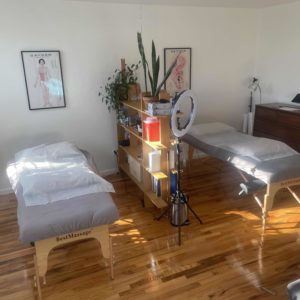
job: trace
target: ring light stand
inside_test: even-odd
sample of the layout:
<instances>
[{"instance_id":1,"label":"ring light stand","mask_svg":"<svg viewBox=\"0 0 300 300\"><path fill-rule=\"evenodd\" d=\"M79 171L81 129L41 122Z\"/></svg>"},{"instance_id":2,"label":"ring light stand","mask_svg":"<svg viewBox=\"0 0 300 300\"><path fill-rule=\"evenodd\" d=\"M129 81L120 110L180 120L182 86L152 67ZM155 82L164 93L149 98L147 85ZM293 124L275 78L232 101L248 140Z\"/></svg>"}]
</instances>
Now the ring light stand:
<instances>
[{"instance_id":1,"label":"ring light stand","mask_svg":"<svg viewBox=\"0 0 300 300\"><path fill-rule=\"evenodd\" d=\"M178 244L181 245L181 227L189 224L188 215L188 210L190 210L199 222L202 224L202 221L191 207L188 202L188 196L184 194L181 188L180 182L181 166L181 161L180 157L181 153L180 147L181 141L181 137L185 135L188 132L194 121L197 113L197 99L194 93L190 90L186 90L175 96L175 97L172 101L171 119L170 122L171 129L175 137L176 146L177 164L177 181L176 192L171 195L171 200L168 207L158 219L159 219L167 212L171 212L171 216L170 221L172 225L178 227ZM181 124L181 116L186 117L180 108L188 105L187 98L191 100L191 110L188 115L184 124Z\"/></svg>"}]
</instances>

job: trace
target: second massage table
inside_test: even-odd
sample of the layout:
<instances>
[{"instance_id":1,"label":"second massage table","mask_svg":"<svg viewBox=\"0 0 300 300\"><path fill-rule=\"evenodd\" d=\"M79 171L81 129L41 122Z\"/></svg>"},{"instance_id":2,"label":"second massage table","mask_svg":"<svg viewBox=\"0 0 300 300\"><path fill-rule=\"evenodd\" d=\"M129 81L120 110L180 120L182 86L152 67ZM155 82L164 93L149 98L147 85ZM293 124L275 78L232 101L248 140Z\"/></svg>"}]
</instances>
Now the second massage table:
<instances>
[{"instance_id":1,"label":"second massage table","mask_svg":"<svg viewBox=\"0 0 300 300\"><path fill-rule=\"evenodd\" d=\"M262 209L263 227L265 227L267 214L272 207L276 193L282 188L286 188L300 204L300 199L293 190L292 186L300 185L300 154L287 145L279 141L247 135L239 132L232 127L222 123L208 123L206 124L199 124L192 126L191 130L181 139L186 143L191 146L189 153L189 159L193 158L193 149L197 149L209 155L230 163L240 170L257 179L267 187L263 203L259 199L255 194L255 198Z\"/></svg>"}]
</instances>

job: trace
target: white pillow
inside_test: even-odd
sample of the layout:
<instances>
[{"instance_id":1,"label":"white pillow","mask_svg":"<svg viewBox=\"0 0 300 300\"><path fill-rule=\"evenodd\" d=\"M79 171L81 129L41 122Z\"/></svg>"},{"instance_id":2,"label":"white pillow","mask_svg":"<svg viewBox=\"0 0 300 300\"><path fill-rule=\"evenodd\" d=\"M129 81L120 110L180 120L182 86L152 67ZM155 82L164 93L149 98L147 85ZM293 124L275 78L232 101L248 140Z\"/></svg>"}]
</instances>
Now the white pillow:
<instances>
[{"instance_id":1,"label":"white pillow","mask_svg":"<svg viewBox=\"0 0 300 300\"><path fill-rule=\"evenodd\" d=\"M39 205L69 199L74 197L97 192L114 192L114 189L112 185L104 179L93 172L86 166L83 164L77 164L73 166L68 163L64 166L52 168L50 163L48 169L44 167L43 169L35 173L27 173L20 176L20 183L23 189L23 195L26 205L26 206Z\"/></svg>"},{"instance_id":2,"label":"white pillow","mask_svg":"<svg viewBox=\"0 0 300 300\"><path fill-rule=\"evenodd\" d=\"M54 160L58 160L63 158L77 156L84 157L83 153L73 144L68 142L61 142L47 145L43 144L35 147L25 149L20 151L15 154L15 162L21 161L29 160L27 161L38 160L49 160L50 158Z\"/></svg>"},{"instance_id":3,"label":"white pillow","mask_svg":"<svg viewBox=\"0 0 300 300\"><path fill-rule=\"evenodd\" d=\"M114 192L114 186L92 171L84 154L75 146L67 142L61 143L46 145L42 145L24 150L19 152L15 155L16 161L13 167L9 168L7 173L14 187L18 181L22 186L24 199L27 206L45 204L57 201L69 199L74 197L97 192Z\"/></svg>"}]
</instances>

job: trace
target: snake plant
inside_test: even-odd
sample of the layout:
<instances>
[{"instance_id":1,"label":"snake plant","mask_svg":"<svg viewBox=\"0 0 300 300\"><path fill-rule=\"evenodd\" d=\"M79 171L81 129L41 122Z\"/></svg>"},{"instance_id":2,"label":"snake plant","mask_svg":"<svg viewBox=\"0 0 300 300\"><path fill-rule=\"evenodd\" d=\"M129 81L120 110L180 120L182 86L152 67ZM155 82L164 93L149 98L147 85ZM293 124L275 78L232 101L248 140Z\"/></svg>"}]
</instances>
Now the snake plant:
<instances>
[{"instance_id":1,"label":"snake plant","mask_svg":"<svg viewBox=\"0 0 300 300\"><path fill-rule=\"evenodd\" d=\"M153 97L157 97L162 87L171 74L171 73L177 62L177 57L167 71L163 78L163 79L158 85L158 80L160 68L160 57L156 55L156 49L153 39L152 42L151 60L152 64L151 68L152 70L152 75L151 72L148 62L146 58L143 44L142 40L142 36L140 32L137 33L138 46L141 57L143 69L144 71L144 76L146 92L148 92L147 87L147 73L148 75L151 87L151 96Z\"/></svg>"}]
</instances>

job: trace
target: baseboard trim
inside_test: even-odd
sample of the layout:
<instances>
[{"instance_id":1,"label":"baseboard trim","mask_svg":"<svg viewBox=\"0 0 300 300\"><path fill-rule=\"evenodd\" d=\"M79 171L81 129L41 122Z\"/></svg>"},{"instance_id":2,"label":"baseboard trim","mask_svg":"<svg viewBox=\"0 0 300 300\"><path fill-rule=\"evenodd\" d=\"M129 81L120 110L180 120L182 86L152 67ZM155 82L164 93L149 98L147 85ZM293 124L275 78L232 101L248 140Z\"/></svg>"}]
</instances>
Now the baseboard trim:
<instances>
[{"instance_id":1,"label":"baseboard trim","mask_svg":"<svg viewBox=\"0 0 300 300\"><path fill-rule=\"evenodd\" d=\"M13 193L13 192L12 188L3 188L5 189L0 189L0 195L5 195Z\"/></svg>"}]
</instances>

